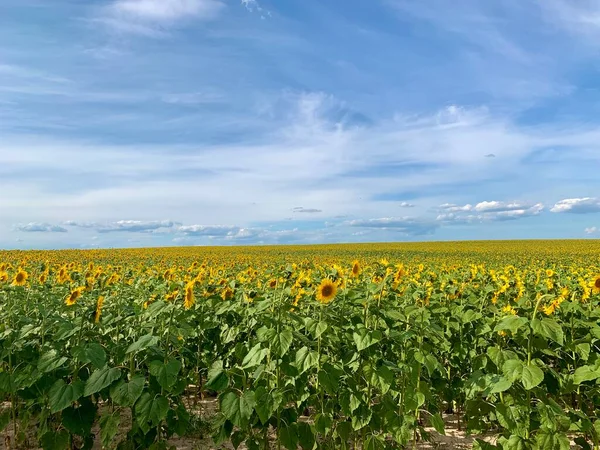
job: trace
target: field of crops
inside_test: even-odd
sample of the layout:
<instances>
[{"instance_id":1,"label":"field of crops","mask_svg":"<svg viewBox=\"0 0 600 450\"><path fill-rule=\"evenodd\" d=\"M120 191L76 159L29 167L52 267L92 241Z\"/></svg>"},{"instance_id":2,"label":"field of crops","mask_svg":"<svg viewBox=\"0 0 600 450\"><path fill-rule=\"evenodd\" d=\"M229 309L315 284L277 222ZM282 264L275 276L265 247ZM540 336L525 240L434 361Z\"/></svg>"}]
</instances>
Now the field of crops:
<instances>
[{"instance_id":1,"label":"field of crops","mask_svg":"<svg viewBox=\"0 0 600 450\"><path fill-rule=\"evenodd\" d=\"M9 448L168 448L176 437L198 432L197 399L215 397L218 406L208 424L215 448L362 449L412 448L443 432L448 417L454 417L459 428L477 436L473 448L515 450L538 449L600 448L600 241L532 241L422 244L393 244L293 247L193 248L123 250L0 252L0 429Z\"/></svg>"}]
</instances>

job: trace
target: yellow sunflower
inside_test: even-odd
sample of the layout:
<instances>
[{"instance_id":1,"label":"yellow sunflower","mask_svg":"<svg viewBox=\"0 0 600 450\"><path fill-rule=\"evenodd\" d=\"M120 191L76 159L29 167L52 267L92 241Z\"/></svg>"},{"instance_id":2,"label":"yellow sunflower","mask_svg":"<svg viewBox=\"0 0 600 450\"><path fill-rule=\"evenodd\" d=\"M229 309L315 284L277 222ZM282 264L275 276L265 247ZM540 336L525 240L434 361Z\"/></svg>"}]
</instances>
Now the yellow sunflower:
<instances>
[{"instance_id":1,"label":"yellow sunflower","mask_svg":"<svg viewBox=\"0 0 600 450\"><path fill-rule=\"evenodd\" d=\"M7 282L9 279L8 273L3 271L0 271L0 282Z\"/></svg>"},{"instance_id":2,"label":"yellow sunflower","mask_svg":"<svg viewBox=\"0 0 600 450\"><path fill-rule=\"evenodd\" d=\"M361 268L360 263L356 260L355 260L352 265L352 268L351 273L353 277L357 277L359 276L361 272Z\"/></svg>"},{"instance_id":3,"label":"yellow sunflower","mask_svg":"<svg viewBox=\"0 0 600 450\"><path fill-rule=\"evenodd\" d=\"M13 279L12 285L15 286L25 286L27 283L28 274L27 272L20 268L19 268Z\"/></svg>"},{"instance_id":4,"label":"yellow sunflower","mask_svg":"<svg viewBox=\"0 0 600 450\"><path fill-rule=\"evenodd\" d=\"M594 282L592 286L592 292L595 294L600 294L600 274L596 276Z\"/></svg>"},{"instance_id":5,"label":"yellow sunflower","mask_svg":"<svg viewBox=\"0 0 600 450\"><path fill-rule=\"evenodd\" d=\"M193 306L195 302L194 289L194 283L192 282L187 284L185 291L184 305L185 309L189 309Z\"/></svg>"},{"instance_id":6,"label":"yellow sunflower","mask_svg":"<svg viewBox=\"0 0 600 450\"><path fill-rule=\"evenodd\" d=\"M85 288L86 287L77 287L68 295L64 303L68 306L73 306L77 301L81 295Z\"/></svg>"},{"instance_id":7,"label":"yellow sunflower","mask_svg":"<svg viewBox=\"0 0 600 450\"><path fill-rule=\"evenodd\" d=\"M98 323L100 320L104 300L104 296L99 296L97 302L96 310L95 315L95 323Z\"/></svg>"},{"instance_id":8,"label":"yellow sunflower","mask_svg":"<svg viewBox=\"0 0 600 450\"><path fill-rule=\"evenodd\" d=\"M335 297L337 292L337 288L336 284L329 279L325 277L321 282L317 289L317 300L323 304L327 304L331 302Z\"/></svg>"}]
</instances>

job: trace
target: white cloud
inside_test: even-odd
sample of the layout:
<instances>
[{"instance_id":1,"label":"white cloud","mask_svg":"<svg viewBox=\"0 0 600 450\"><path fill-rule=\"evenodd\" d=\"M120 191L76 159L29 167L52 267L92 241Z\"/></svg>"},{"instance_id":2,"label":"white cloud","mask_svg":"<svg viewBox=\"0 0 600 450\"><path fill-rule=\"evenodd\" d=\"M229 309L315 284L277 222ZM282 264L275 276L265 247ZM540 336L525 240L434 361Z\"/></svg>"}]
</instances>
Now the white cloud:
<instances>
[{"instance_id":1,"label":"white cloud","mask_svg":"<svg viewBox=\"0 0 600 450\"><path fill-rule=\"evenodd\" d=\"M87 222L67 221L63 222L63 225L71 227L87 229L93 229L100 233L123 232L155 232L161 229L170 229L179 224L170 220L154 221L126 220L120 220L103 224L101 223Z\"/></svg>"},{"instance_id":2,"label":"white cloud","mask_svg":"<svg viewBox=\"0 0 600 450\"><path fill-rule=\"evenodd\" d=\"M117 31L148 36L161 36L165 34L165 29L183 21L200 20L211 20L217 17L225 5L220 0L114 0L95 20Z\"/></svg>"},{"instance_id":3,"label":"white cloud","mask_svg":"<svg viewBox=\"0 0 600 450\"><path fill-rule=\"evenodd\" d=\"M495 201L485 201L473 206L470 205L460 206L449 204L442 205L438 208L446 212L437 216L436 220L440 222L447 223L462 224L512 220L539 215L544 209L544 205L541 203L531 205L514 202L510 203ZM470 214L463 214L468 211ZM480 214L472 214L473 212Z\"/></svg>"},{"instance_id":4,"label":"white cloud","mask_svg":"<svg viewBox=\"0 0 600 450\"><path fill-rule=\"evenodd\" d=\"M355 227L379 229L394 230L409 235L423 235L432 234L440 225L432 221L408 217L396 218L390 217L388 218L379 218L363 220L352 220L345 223L347 225L351 227Z\"/></svg>"},{"instance_id":5,"label":"white cloud","mask_svg":"<svg viewBox=\"0 0 600 450\"><path fill-rule=\"evenodd\" d=\"M35 232L58 233L64 233L68 231L68 230L62 227L45 223L29 222L31 223L17 225L14 227L17 231L26 232Z\"/></svg>"},{"instance_id":6,"label":"white cloud","mask_svg":"<svg viewBox=\"0 0 600 450\"><path fill-rule=\"evenodd\" d=\"M600 229L599 228L594 226L594 227L585 228L584 232L589 235L597 234L600 233Z\"/></svg>"},{"instance_id":7,"label":"white cloud","mask_svg":"<svg viewBox=\"0 0 600 450\"><path fill-rule=\"evenodd\" d=\"M415 205L408 202L403 201L399 203L399 206L403 208L414 208L415 206Z\"/></svg>"},{"instance_id":8,"label":"white cloud","mask_svg":"<svg viewBox=\"0 0 600 450\"><path fill-rule=\"evenodd\" d=\"M575 198L565 199L558 202L552 207L550 211L556 213L566 213L583 214L600 212L600 198L585 197L583 198Z\"/></svg>"},{"instance_id":9,"label":"white cloud","mask_svg":"<svg viewBox=\"0 0 600 450\"><path fill-rule=\"evenodd\" d=\"M236 234L240 231L240 227L234 226L230 226L218 225L214 226L196 225L179 226L177 231L184 234L188 236L195 236L218 237L224 237L232 233Z\"/></svg>"},{"instance_id":10,"label":"white cloud","mask_svg":"<svg viewBox=\"0 0 600 450\"><path fill-rule=\"evenodd\" d=\"M293 210L294 213L307 213L309 214L320 213L323 211L322 210L314 208L294 207Z\"/></svg>"}]
</instances>

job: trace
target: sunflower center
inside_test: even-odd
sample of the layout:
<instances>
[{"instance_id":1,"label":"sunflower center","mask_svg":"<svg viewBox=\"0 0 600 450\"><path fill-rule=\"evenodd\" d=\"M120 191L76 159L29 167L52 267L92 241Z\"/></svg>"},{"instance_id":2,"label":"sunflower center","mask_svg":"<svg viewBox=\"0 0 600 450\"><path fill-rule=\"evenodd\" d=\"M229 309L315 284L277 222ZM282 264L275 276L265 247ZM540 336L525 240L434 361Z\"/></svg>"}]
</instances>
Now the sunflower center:
<instances>
[{"instance_id":1,"label":"sunflower center","mask_svg":"<svg viewBox=\"0 0 600 450\"><path fill-rule=\"evenodd\" d=\"M333 287L329 285L327 285L322 288L322 295L325 297L332 295L333 291Z\"/></svg>"},{"instance_id":2,"label":"sunflower center","mask_svg":"<svg viewBox=\"0 0 600 450\"><path fill-rule=\"evenodd\" d=\"M357 265L355 265L352 270L353 273L356 274L358 273L359 269Z\"/></svg>"},{"instance_id":3,"label":"sunflower center","mask_svg":"<svg viewBox=\"0 0 600 450\"><path fill-rule=\"evenodd\" d=\"M22 282L24 279L24 274L22 273L18 273L16 277L16 281L18 282Z\"/></svg>"},{"instance_id":4,"label":"sunflower center","mask_svg":"<svg viewBox=\"0 0 600 450\"><path fill-rule=\"evenodd\" d=\"M595 281L595 287L599 289L600 289L600 277L598 277Z\"/></svg>"}]
</instances>

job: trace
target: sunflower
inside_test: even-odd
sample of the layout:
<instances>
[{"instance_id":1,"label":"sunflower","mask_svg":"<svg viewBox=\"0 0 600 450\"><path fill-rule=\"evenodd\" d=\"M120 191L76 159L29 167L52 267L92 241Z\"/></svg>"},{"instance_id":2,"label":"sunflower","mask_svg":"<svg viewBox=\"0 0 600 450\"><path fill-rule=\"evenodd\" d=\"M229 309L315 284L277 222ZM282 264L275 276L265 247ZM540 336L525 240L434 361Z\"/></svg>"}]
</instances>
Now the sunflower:
<instances>
[{"instance_id":1,"label":"sunflower","mask_svg":"<svg viewBox=\"0 0 600 450\"><path fill-rule=\"evenodd\" d=\"M0 271L0 282L7 282L9 279L8 273L3 271Z\"/></svg>"},{"instance_id":2,"label":"sunflower","mask_svg":"<svg viewBox=\"0 0 600 450\"><path fill-rule=\"evenodd\" d=\"M600 294L600 274L596 276L594 282L592 286L592 292L595 294Z\"/></svg>"},{"instance_id":3,"label":"sunflower","mask_svg":"<svg viewBox=\"0 0 600 450\"><path fill-rule=\"evenodd\" d=\"M13 279L12 285L15 286L25 286L27 283L28 274L27 272L20 268L19 268Z\"/></svg>"},{"instance_id":4,"label":"sunflower","mask_svg":"<svg viewBox=\"0 0 600 450\"><path fill-rule=\"evenodd\" d=\"M99 296L97 302L96 310L95 315L95 323L98 323L100 320L100 318L102 310L104 300L104 296Z\"/></svg>"},{"instance_id":5,"label":"sunflower","mask_svg":"<svg viewBox=\"0 0 600 450\"><path fill-rule=\"evenodd\" d=\"M333 283L330 279L326 278L321 281L321 282L317 289L317 299L320 303L324 304L328 304L333 300L336 295L337 291L337 287L335 283Z\"/></svg>"},{"instance_id":6,"label":"sunflower","mask_svg":"<svg viewBox=\"0 0 600 450\"><path fill-rule=\"evenodd\" d=\"M43 272L45 273L40 274L39 279L39 283L41 284L45 284L47 279L47 273Z\"/></svg>"},{"instance_id":7,"label":"sunflower","mask_svg":"<svg viewBox=\"0 0 600 450\"><path fill-rule=\"evenodd\" d=\"M353 261L351 273L353 277L357 277L360 275L361 269L360 265L357 259L354 261Z\"/></svg>"},{"instance_id":8,"label":"sunflower","mask_svg":"<svg viewBox=\"0 0 600 450\"><path fill-rule=\"evenodd\" d=\"M232 298L234 293L232 289L228 286L222 291L221 296L221 298L224 300L228 300Z\"/></svg>"},{"instance_id":9,"label":"sunflower","mask_svg":"<svg viewBox=\"0 0 600 450\"><path fill-rule=\"evenodd\" d=\"M273 279L269 280L268 284L270 288L275 288L277 285L277 281L276 279Z\"/></svg>"},{"instance_id":10,"label":"sunflower","mask_svg":"<svg viewBox=\"0 0 600 450\"><path fill-rule=\"evenodd\" d=\"M85 288L86 287L77 287L68 295L64 303L68 306L73 306L77 301L81 295Z\"/></svg>"},{"instance_id":11,"label":"sunflower","mask_svg":"<svg viewBox=\"0 0 600 450\"><path fill-rule=\"evenodd\" d=\"M193 306L195 302L194 289L194 284L193 282L186 284L185 292L184 305L185 309L189 309Z\"/></svg>"}]
</instances>

